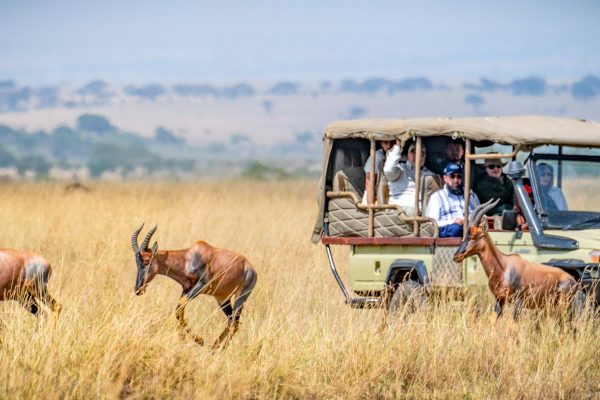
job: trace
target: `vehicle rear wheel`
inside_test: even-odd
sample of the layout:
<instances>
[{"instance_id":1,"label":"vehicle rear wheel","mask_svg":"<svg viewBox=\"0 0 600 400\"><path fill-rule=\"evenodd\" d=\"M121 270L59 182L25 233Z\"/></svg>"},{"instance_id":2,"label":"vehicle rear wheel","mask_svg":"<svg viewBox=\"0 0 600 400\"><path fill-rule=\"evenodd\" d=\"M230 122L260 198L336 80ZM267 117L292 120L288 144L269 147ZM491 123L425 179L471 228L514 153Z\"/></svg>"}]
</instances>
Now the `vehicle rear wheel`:
<instances>
[{"instance_id":1,"label":"vehicle rear wheel","mask_svg":"<svg viewBox=\"0 0 600 400\"><path fill-rule=\"evenodd\" d=\"M424 288L417 282L413 280L409 280L399 283L388 305L388 313L389 317L394 318L406 313L413 313L423 308L427 303L427 297Z\"/></svg>"}]
</instances>

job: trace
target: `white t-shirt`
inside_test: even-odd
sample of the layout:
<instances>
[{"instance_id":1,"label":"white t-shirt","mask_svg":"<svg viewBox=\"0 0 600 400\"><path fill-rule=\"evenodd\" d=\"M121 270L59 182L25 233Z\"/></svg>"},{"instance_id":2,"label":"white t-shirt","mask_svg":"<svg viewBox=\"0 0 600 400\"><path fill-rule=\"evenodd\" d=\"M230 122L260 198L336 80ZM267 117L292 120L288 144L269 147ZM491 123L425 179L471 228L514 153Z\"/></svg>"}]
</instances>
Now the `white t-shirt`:
<instances>
[{"instance_id":1,"label":"white t-shirt","mask_svg":"<svg viewBox=\"0 0 600 400\"><path fill-rule=\"evenodd\" d=\"M389 203L399 205L403 207L414 207L416 194L415 169L413 165L408 160L405 164L400 163L401 153L401 149L398 145L394 145L388 153L383 169L384 174L388 182L389 194ZM421 176L433 175L433 173L426 168L424 166L421 170Z\"/></svg>"}]
</instances>

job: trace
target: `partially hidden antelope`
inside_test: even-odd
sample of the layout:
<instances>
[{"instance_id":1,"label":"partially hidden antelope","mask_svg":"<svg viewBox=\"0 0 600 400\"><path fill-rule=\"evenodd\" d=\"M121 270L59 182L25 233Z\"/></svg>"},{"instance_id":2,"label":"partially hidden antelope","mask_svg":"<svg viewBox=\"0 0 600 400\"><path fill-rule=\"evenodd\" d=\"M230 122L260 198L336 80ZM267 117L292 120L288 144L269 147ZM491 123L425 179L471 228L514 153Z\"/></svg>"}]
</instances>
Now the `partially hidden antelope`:
<instances>
[{"instance_id":1,"label":"partially hidden antelope","mask_svg":"<svg viewBox=\"0 0 600 400\"><path fill-rule=\"evenodd\" d=\"M51 312L53 322L55 323L60 313L62 306L49 294L47 289L48 281L51 275L51 265L40 255L24 251L9 249L0 249L0 301L7 300L17 300L30 312L37 316L42 305L48 307Z\"/></svg>"},{"instance_id":2,"label":"partially hidden antelope","mask_svg":"<svg viewBox=\"0 0 600 400\"><path fill-rule=\"evenodd\" d=\"M179 331L182 338L189 336L198 344L203 345L204 341L201 336L193 334L185 321L184 314L186 303L201 294L205 294L214 297L227 318L227 326L214 343L212 348L225 347L231 338L238 330L241 311L256 283L257 273L245 257L232 251L214 247L203 241L197 241L187 248L178 250L158 250L158 245L155 241L151 249L148 246L153 235L157 229L156 225L149 230L139 247L138 242L138 236L144 224L132 233L131 242L137 266L137 274L135 286L135 294L140 295L144 293L147 285L152 281L157 274L164 275L178 282L182 287L182 293L176 309L176 315Z\"/></svg>"},{"instance_id":3,"label":"partially hidden antelope","mask_svg":"<svg viewBox=\"0 0 600 400\"><path fill-rule=\"evenodd\" d=\"M466 258L473 255L478 255L488 278L488 286L495 298L495 311L498 317L502 314L504 306L508 301L514 303L513 318L517 319L522 307L531 308L539 308L549 304L570 307L571 315L576 316L582 312L585 301L585 294L580 288L573 276L559 268L534 263L526 260L517 254L504 254L496 247L487 231L487 224L482 221L483 216L497 205L499 199L492 203L493 199L474 209L467 226L468 232L459 248L454 255L454 262L461 262Z\"/></svg>"}]
</instances>

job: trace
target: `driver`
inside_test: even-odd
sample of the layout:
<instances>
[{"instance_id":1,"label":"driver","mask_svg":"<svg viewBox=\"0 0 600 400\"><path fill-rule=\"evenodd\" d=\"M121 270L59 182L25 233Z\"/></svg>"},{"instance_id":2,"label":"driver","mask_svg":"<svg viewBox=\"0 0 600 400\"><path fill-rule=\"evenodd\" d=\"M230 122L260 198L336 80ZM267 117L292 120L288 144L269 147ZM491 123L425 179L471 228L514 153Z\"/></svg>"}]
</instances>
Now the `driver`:
<instances>
[{"instance_id":1,"label":"driver","mask_svg":"<svg viewBox=\"0 0 600 400\"><path fill-rule=\"evenodd\" d=\"M549 211L564 210L568 210L567 202L561 189L553 185L554 179L554 170L552 166L547 163L540 163L537 167L540 185L539 184L543 204L545 209Z\"/></svg>"}]
</instances>

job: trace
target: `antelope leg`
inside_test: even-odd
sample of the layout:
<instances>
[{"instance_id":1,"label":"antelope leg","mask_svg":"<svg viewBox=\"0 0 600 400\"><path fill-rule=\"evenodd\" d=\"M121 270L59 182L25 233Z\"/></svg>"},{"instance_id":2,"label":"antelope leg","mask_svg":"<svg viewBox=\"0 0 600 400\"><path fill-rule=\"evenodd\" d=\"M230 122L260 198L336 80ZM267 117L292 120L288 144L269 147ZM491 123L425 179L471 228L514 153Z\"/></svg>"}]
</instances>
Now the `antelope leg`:
<instances>
[{"instance_id":1,"label":"antelope leg","mask_svg":"<svg viewBox=\"0 0 600 400\"><path fill-rule=\"evenodd\" d=\"M39 297L42 302L47 306L48 306L51 312L53 326L55 326L62 309L62 307L48 292L45 282L40 288L39 293Z\"/></svg>"},{"instance_id":2,"label":"antelope leg","mask_svg":"<svg viewBox=\"0 0 600 400\"><path fill-rule=\"evenodd\" d=\"M186 322L184 316L185 311L185 307L188 301L188 298L185 294L180 297L176 310L176 317L178 321L178 326L180 337L185 340L186 335L190 336L194 341L200 345L204 345L204 341L202 337L195 334L191 331Z\"/></svg>"},{"instance_id":3,"label":"antelope leg","mask_svg":"<svg viewBox=\"0 0 600 400\"><path fill-rule=\"evenodd\" d=\"M504 303L505 303L504 299L496 299L495 308L494 308L498 319L502 314L503 312Z\"/></svg>"},{"instance_id":4,"label":"antelope leg","mask_svg":"<svg viewBox=\"0 0 600 400\"><path fill-rule=\"evenodd\" d=\"M516 321L518 320L522 310L523 302L523 298L519 296L516 300L515 299L514 306L512 316L515 322Z\"/></svg>"},{"instance_id":5,"label":"antelope leg","mask_svg":"<svg viewBox=\"0 0 600 400\"><path fill-rule=\"evenodd\" d=\"M213 351L214 350L219 348L223 348L227 347L230 341L234 334L238 331L239 327L239 320L234 322L228 321L228 322L226 327L212 346Z\"/></svg>"},{"instance_id":6,"label":"antelope leg","mask_svg":"<svg viewBox=\"0 0 600 400\"><path fill-rule=\"evenodd\" d=\"M57 302L54 298L49 295L48 296L50 304L51 313L52 311L53 324L56 325L58 318L59 317L62 310L62 305Z\"/></svg>"},{"instance_id":7,"label":"antelope leg","mask_svg":"<svg viewBox=\"0 0 600 400\"><path fill-rule=\"evenodd\" d=\"M201 277L192 288L185 294L188 299L191 300L198 296L200 294L201 294L202 289L206 286L206 283Z\"/></svg>"},{"instance_id":8,"label":"antelope leg","mask_svg":"<svg viewBox=\"0 0 600 400\"><path fill-rule=\"evenodd\" d=\"M21 298L18 299L21 304L32 314L37 316L38 315L39 307L38 301L36 299L30 291L26 291Z\"/></svg>"},{"instance_id":9,"label":"antelope leg","mask_svg":"<svg viewBox=\"0 0 600 400\"><path fill-rule=\"evenodd\" d=\"M233 336L239 329L239 320L243 307L256 283L256 275L252 269L245 272L245 279L243 288L240 295L235 300L233 307L232 309L229 298L225 302L221 303L221 307L224 313L227 315L228 323L226 327L212 347L214 349L220 347L225 348Z\"/></svg>"},{"instance_id":10,"label":"antelope leg","mask_svg":"<svg viewBox=\"0 0 600 400\"><path fill-rule=\"evenodd\" d=\"M211 347L213 350L217 349L222 346L224 349L227 345L232 335L237 331L239 323L239 312L235 318L234 314L234 309L231 304L231 299L228 299L220 304L220 308L226 316L228 320L227 325L218 338Z\"/></svg>"}]
</instances>

